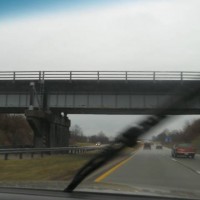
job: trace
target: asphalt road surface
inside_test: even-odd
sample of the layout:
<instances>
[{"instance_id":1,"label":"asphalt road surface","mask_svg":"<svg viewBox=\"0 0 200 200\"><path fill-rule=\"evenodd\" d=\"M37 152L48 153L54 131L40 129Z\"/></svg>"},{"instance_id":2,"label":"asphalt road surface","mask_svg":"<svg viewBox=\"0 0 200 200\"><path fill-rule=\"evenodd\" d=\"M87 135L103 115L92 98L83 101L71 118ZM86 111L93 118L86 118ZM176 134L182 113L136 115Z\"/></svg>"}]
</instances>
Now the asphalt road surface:
<instances>
[{"instance_id":1,"label":"asphalt road surface","mask_svg":"<svg viewBox=\"0 0 200 200\"><path fill-rule=\"evenodd\" d=\"M185 191L193 193L197 192L199 196L200 186L200 155L196 155L195 159L189 158L171 158L171 150L167 148L159 149L155 149L155 144L151 150L145 150L142 148L137 151L130 159L125 162L119 167L111 172L106 174L99 177L98 182L109 184L117 184L129 186L137 188L151 188L155 190L160 189L167 189L171 191Z\"/></svg>"}]
</instances>

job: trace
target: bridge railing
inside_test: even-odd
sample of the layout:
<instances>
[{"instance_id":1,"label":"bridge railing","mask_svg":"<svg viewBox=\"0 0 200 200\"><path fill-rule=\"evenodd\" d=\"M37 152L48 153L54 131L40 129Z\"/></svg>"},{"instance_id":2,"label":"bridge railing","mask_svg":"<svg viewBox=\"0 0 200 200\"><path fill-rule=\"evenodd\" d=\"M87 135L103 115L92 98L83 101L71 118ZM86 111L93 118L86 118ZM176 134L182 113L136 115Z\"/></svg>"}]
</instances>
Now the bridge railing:
<instances>
[{"instance_id":1,"label":"bridge railing","mask_svg":"<svg viewBox=\"0 0 200 200\"><path fill-rule=\"evenodd\" d=\"M42 157L46 154L80 154L85 153L91 151L97 150L101 150L103 147L104 146L100 147L90 146L87 146L83 147L63 147L45 148L26 148L4 149L0 149L0 155L3 155L3 159L8 161L9 155L19 155L19 159L22 159L23 157L23 155L30 155L32 159L36 154L41 156Z\"/></svg>"},{"instance_id":2,"label":"bridge railing","mask_svg":"<svg viewBox=\"0 0 200 200\"><path fill-rule=\"evenodd\" d=\"M187 80L200 80L200 72L184 71L0 71L0 80L14 80L12 81L19 80L127 80L155 80L153 81L160 80L178 80L182 81Z\"/></svg>"}]
</instances>

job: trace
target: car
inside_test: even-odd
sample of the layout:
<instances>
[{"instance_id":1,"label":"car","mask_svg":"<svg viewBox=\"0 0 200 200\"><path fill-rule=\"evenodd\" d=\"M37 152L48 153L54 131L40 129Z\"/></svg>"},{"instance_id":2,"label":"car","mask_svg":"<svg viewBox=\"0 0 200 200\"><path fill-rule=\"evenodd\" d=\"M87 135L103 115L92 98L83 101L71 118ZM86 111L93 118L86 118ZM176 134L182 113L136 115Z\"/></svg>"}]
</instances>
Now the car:
<instances>
[{"instance_id":1,"label":"car","mask_svg":"<svg viewBox=\"0 0 200 200\"><path fill-rule=\"evenodd\" d=\"M172 151L171 153L172 157L175 157L182 156L194 158L195 156L196 150L194 146L192 144L188 143L179 143L181 144L177 144L172 147Z\"/></svg>"},{"instance_id":2,"label":"car","mask_svg":"<svg viewBox=\"0 0 200 200\"><path fill-rule=\"evenodd\" d=\"M143 148L144 149L149 149L150 151L151 147L151 143L147 142L145 142Z\"/></svg>"},{"instance_id":3,"label":"car","mask_svg":"<svg viewBox=\"0 0 200 200\"><path fill-rule=\"evenodd\" d=\"M163 149L163 148L162 144L157 144L156 147L156 149Z\"/></svg>"},{"instance_id":4,"label":"car","mask_svg":"<svg viewBox=\"0 0 200 200\"><path fill-rule=\"evenodd\" d=\"M101 142L97 142L96 145L97 146L101 146Z\"/></svg>"}]
</instances>

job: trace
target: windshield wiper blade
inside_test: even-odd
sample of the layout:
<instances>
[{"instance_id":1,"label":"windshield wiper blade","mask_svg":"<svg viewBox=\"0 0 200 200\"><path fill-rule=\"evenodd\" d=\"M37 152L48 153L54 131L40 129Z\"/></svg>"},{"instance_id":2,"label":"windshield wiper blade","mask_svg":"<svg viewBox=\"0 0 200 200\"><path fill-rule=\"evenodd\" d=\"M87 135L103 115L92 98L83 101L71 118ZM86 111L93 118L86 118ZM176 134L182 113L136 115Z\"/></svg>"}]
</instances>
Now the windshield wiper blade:
<instances>
[{"instance_id":1,"label":"windshield wiper blade","mask_svg":"<svg viewBox=\"0 0 200 200\"><path fill-rule=\"evenodd\" d=\"M163 106L163 109L153 115L149 116L143 120L136 126L129 128L120 134L120 136L116 138L115 142L112 143L108 146L101 152L99 153L82 167L77 173L74 177L70 184L68 186L64 191L67 192L71 192L90 174L94 171L102 166L115 157L126 147L133 147L137 145L137 141L139 137L146 133L157 125L162 121L167 118L169 118L169 116L167 116L168 111L172 109L175 109L180 106L184 104L182 103L188 102L195 98L199 93L200 95L200 88L196 88L198 89L191 89L190 93L186 90L184 95L173 102Z\"/></svg>"},{"instance_id":2,"label":"windshield wiper blade","mask_svg":"<svg viewBox=\"0 0 200 200\"><path fill-rule=\"evenodd\" d=\"M99 153L82 167L74 177L72 181L64 191L67 192L72 192L77 186L83 180L90 174L97 169L102 166L115 157L125 148L128 147L133 147L137 145L137 141L140 136L142 135L161 120L165 118L167 116L164 115L160 116L156 116L158 117L152 116L148 117L145 121L143 121L136 127L132 127L127 130L120 135L113 143L106 147Z\"/></svg>"}]
</instances>

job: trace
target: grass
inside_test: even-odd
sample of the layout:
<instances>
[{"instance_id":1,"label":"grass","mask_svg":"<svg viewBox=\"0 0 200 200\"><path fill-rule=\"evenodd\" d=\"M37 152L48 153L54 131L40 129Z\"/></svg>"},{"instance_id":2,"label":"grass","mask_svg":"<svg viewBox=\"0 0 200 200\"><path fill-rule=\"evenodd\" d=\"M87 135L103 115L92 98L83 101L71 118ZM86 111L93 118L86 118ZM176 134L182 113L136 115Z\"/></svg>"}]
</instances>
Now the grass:
<instances>
[{"instance_id":1,"label":"grass","mask_svg":"<svg viewBox=\"0 0 200 200\"><path fill-rule=\"evenodd\" d=\"M45 156L42 158L26 159L0 160L0 181L63 181L70 180L74 175L80 168L82 166L99 151L93 151L85 154L76 154L59 155ZM121 155L127 155L134 151L134 150L138 148L127 148L121 152Z\"/></svg>"},{"instance_id":2,"label":"grass","mask_svg":"<svg viewBox=\"0 0 200 200\"><path fill-rule=\"evenodd\" d=\"M95 146L95 143L92 143L87 142L83 143L76 143L76 145L81 147L84 146Z\"/></svg>"},{"instance_id":3,"label":"grass","mask_svg":"<svg viewBox=\"0 0 200 200\"><path fill-rule=\"evenodd\" d=\"M0 160L0 181L36 181L41 180L39 181L56 180L68 180L73 177L73 176L81 166L89 160L93 155L93 153L86 153L88 154L80 155L69 155L47 156L43 158L38 158L23 160Z\"/></svg>"}]
</instances>

